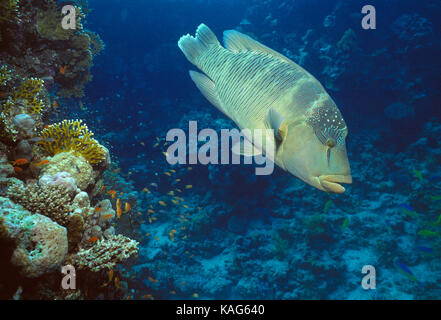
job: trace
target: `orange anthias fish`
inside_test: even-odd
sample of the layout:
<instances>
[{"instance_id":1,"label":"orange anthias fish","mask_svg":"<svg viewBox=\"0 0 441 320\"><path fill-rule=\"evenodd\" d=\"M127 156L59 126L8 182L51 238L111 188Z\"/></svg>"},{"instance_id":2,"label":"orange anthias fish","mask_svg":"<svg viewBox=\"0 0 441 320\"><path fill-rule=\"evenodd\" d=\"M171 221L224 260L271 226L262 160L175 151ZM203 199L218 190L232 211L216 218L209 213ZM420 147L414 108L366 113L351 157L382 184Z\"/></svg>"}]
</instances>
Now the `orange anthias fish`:
<instances>
[{"instance_id":1,"label":"orange anthias fish","mask_svg":"<svg viewBox=\"0 0 441 320\"><path fill-rule=\"evenodd\" d=\"M95 210L93 211L97 212L101 212L102 210L102 208L100 207L95 207Z\"/></svg>"},{"instance_id":2,"label":"orange anthias fish","mask_svg":"<svg viewBox=\"0 0 441 320\"><path fill-rule=\"evenodd\" d=\"M117 218L120 218L122 213L121 204L121 202L119 198L118 198L116 202L117 216Z\"/></svg>"},{"instance_id":3,"label":"orange anthias fish","mask_svg":"<svg viewBox=\"0 0 441 320\"><path fill-rule=\"evenodd\" d=\"M59 105L57 101L55 99L52 105L54 106L52 107L57 107Z\"/></svg>"},{"instance_id":4,"label":"orange anthias fish","mask_svg":"<svg viewBox=\"0 0 441 320\"><path fill-rule=\"evenodd\" d=\"M60 73L63 75L65 75L66 71L66 66L64 67L60 65L59 68Z\"/></svg>"},{"instance_id":5,"label":"orange anthias fish","mask_svg":"<svg viewBox=\"0 0 441 320\"><path fill-rule=\"evenodd\" d=\"M49 160L45 159L46 160L43 160L35 164L37 167L44 165L49 163Z\"/></svg>"},{"instance_id":6,"label":"orange anthias fish","mask_svg":"<svg viewBox=\"0 0 441 320\"><path fill-rule=\"evenodd\" d=\"M126 213L130 211L131 210L131 206L130 203L126 202L125 205L125 211Z\"/></svg>"},{"instance_id":7,"label":"orange anthias fish","mask_svg":"<svg viewBox=\"0 0 441 320\"><path fill-rule=\"evenodd\" d=\"M120 282L118 278L119 277L115 277L114 281L115 285L115 287L119 289L120 287Z\"/></svg>"},{"instance_id":8,"label":"orange anthias fish","mask_svg":"<svg viewBox=\"0 0 441 320\"><path fill-rule=\"evenodd\" d=\"M23 171L23 169L19 167L14 167L14 171L17 173L19 173Z\"/></svg>"},{"instance_id":9,"label":"orange anthias fish","mask_svg":"<svg viewBox=\"0 0 441 320\"><path fill-rule=\"evenodd\" d=\"M98 237L94 236L90 238L87 240L87 241L91 243L93 243L97 241L98 239Z\"/></svg>"},{"instance_id":10,"label":"orange anthias fish","mask_svg":"<svg viewBox=\"0 0 441 320\"><path fill-rule=\"evenodd\" d=\"M110 283L113 279L114 272L113 269L110 269L109 272L109 281Z\"/></svg>"},{"instance_id":11,"label":"orange anthias fish","mask_svg":"<svg viewBox=\"0 0 441 320\"><path fill-rule=\"evenodd\" d=\"M113 199L116 197L116 193L118 193L114 190L109 190L111 191L107 191L107 194L111 195Z\"/></svg>"},{"instance_id":12,"label":"orange anthias fish","mask_svg":"<svg viewBox=\"0 0 441 320\"><path fill-rule=\"evenodd\" d=\"M29 162L28 161L28 160L24 158L20 158L18 159L17 159L11 163L15 166L16 165L23 165Z\"/></svg>"},{"instance_id":13,"label":"orange anthias fish","mask_svg":"<svg viewBox=\"0 0 441 320\"><path fill-rule=\"evenodd\" d=\"M107 215L102 216L106 219L110 218L114 215L111 214L107 214Z\"/></svg>"},{"instance_id":14,"label":"orange anthias fish","mask_svg":"<svg viewBox=\"0 0 441 320\"><path fill-rule=\"evenodd\" d=\"M147 193L150 194L151 193L149 189L145 187L145 189L144 187L142 191Z\"/></svg>"},{"instance_id":15,"label":"orange anthias fish","mask_svg":"<svg viewBox=\"0 0 441 320\"><path fill-rule=\"evenodd\" d=\"M120 168L113 170L114 173L118 173L120 170Z\"/></svg>"},{"instance_id":16,"label":"orange anthias fish","mask_svg":"<svg viewBox=\"0 0 441 320\"><path fill-rule=\"evenodd\" d=\"M148 279L150 282L154 283L158 282L158 280L153 278L154 277L149 276Z\"/></svg>"}]
</instances>

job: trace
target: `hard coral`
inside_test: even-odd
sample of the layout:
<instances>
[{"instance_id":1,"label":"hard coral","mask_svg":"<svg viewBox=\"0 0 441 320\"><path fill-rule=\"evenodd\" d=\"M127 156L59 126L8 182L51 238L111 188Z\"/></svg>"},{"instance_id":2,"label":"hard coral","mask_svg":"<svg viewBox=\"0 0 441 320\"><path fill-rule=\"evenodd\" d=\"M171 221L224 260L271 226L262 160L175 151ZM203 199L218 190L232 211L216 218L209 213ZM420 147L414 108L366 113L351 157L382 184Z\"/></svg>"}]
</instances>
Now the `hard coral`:
<instances>
[{"instance_id":1,"label":"hard coral","mask_svg":"<svg viewBox=\"0 0 441 320\"><path fill-rule=\"evenodd\" d=\"M31 278L38 277L59 267L66 257L68 248L66 229L60 226L47 217L39 214L33 214L22 207L6 198L0 197L0 237L11 240L15 247L11 259L12 264L19 267L22 275Z\"/></svg>"},{"instance_id":2,"label":"hard coral","mask_svg":"<svg viewBox=\"0 0 441 320\"><path fill-rule=\"evenodd\" d=\"M30 78L23 81L12 93L12 98L13 102L17 102L24 99L26 105L26 109L27 113L36 114L40 114L43 108L44 104L42 100L41 100L39 96L44 86L44 82L42 79L34 78Z\"/></svg>"},{"instance_id":3,"label":"hard coral","mask_svg":"<svg viewBox=\"0 0 441 320\"><path fill-rule=\"evenodd\" d=\"M45 185L40 187L35 183L31 183L24 187L17 184L15 184L8 188L8 197L13 201L21 205L30 212L37 213L47 216L61 225L66 226L70 220L71 214L71 208L70 204L72 200L72 196L69 194L69 190L60 185Z\"/></svg>"},{"instance_id":4,"label":"hard coral","mask_svg":"<svg viewBox=\"0 0 441 320\"><path fill-rule=\"evenodd\" d=\"M1 1L0 2L0 22L7 23L15 21L19 22L20 20L20 9L19 0L3 0Z\"/></svg>"},{"instance_id":5,"label":"hard coral","mask_svg":"<svg viewBox=\"0 0 441 320\"><path fill-rule=\"evenodd\" d=\"M122 235L117 235L115 236L111 236L105 240L99 241L92 247L86 250L82 249L77 254L72 257L72 264L79 269L88 269L95 272L105 269L111 269L117 264L122 262L129 258L132 254L137 254L138 250L138 242Z\"/></svg>"},{"instance_id":6,"label":"hard coral","mask_svg":"<svg viewBox=\"0 0 441 320\"><path fill-rule=\"evenodd\" d=\"M42 130L40 137L42 138L39 144L44 152L48 155L53 156L59 153L69 151L73 152L76 155L80 155L86 159L89 163L94 164L102 162L105 158L106 153L104 149L96 140L92 138L93 134L81 120L63 120L62 122L51 125Z\"/></svg>"},{"instance_id":7,"label":"hard coral","mask_svg":"<svg viewBox=\"0 0 441 320\"><path fill-rule=\"evenodd\" d=\"M67 172L74 178L78 188L84 191L90 186L88 185L94 184L95 180L95 175L92 167L86 159L80 155L76 155L72 152L61 152L52 157L48 158L49 163L44 166L40 173L40 178L43 175L51 175L53 176L60 172Z\"/></svg>"}]
</instances>

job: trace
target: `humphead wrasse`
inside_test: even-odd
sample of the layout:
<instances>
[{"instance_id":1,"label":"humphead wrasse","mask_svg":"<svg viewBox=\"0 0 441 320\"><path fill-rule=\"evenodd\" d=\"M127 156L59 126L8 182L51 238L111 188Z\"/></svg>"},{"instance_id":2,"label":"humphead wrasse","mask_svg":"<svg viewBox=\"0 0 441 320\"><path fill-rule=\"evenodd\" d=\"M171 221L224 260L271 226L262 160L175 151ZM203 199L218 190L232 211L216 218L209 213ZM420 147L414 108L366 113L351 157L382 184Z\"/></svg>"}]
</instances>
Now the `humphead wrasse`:
<instances>
[{"instance_id":1,"label":"humphead wrasse","mask_svg":"<svg viewBox=\"0 0 441 320\"><path fill-rule=\"evenodd\" d=\"M310 74L288 58L245 35L233 30L224 31L224 48L219 42L214 33L203 23L197 29L195 37L187 34L180 38L178 45L188 60L205 73L190 71L190 76L205 97L222 112L230 118L242 129L263 129L266 135L270 134L276 148L274 154L274 163L310 185L326 192L343 193L346 189L339 183L351 183L352 179L346 149L345 139L348 131L346 124L337 106L319 82ZM265 154L264 146L259 149Z\"/></svg>"}]
</instances>

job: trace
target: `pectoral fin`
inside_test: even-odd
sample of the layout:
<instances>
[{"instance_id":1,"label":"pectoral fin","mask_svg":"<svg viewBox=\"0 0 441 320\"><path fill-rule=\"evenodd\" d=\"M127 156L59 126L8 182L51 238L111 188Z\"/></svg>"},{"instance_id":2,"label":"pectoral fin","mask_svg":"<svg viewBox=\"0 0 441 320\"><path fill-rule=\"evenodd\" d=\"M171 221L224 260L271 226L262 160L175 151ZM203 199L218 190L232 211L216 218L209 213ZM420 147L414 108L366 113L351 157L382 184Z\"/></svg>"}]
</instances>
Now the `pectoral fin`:
<instances>
[{"instance_id":1,"label":"pectoral fin","mask_svg":"<svg viewBox=\"0 0 441 320\"><path fill-rule=\"evenodd\" d=\"M203 74L192 70L189 73L191 78L194 82L198 88L207 100L219 110L223 113L228 116L226 112L223 108L221 103L215 90L215 84L210 78Z\"/></svg>"},{"instance_id":2,"label":"pectoral fin","mask_svg":"<svg viewBox=\"0 0 441 320\"><path fill-rule=\"evenodd\" d=\"M279 141L283 141L283 139L285 139L287 132L287 124L282 115L278 112L271 108L269 111L267 120L269 125L274 131L275 136Z\"/></svg>"}]
</instances>

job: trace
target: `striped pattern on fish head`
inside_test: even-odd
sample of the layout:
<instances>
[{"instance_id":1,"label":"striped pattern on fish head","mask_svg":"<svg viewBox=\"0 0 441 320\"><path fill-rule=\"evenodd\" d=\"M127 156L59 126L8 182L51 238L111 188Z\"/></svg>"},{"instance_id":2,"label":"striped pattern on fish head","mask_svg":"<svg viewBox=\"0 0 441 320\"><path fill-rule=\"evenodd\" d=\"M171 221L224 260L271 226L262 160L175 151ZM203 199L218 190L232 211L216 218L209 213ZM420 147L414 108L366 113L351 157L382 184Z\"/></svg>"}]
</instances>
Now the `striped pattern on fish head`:
<instances>
[{"instance_id":1,"label":"striped pattern on fish head","mask_svg":"<svg viewBox=\"0 0 441 320\"><path fill-rule=\"evenodd\" d=\"M285 139L282 143L278 154L278 158L283 168L307 183L323 191L337 193L343 193L346 189L339 183L352 183L352 178L350 172L350 168L346 150L345 140L347 133L347 127L338 109L330 99L329 102L322 103L318 106L311 107L307 112L303 121L294 122L286 125Z\"/></svg>"}]
</instances>

